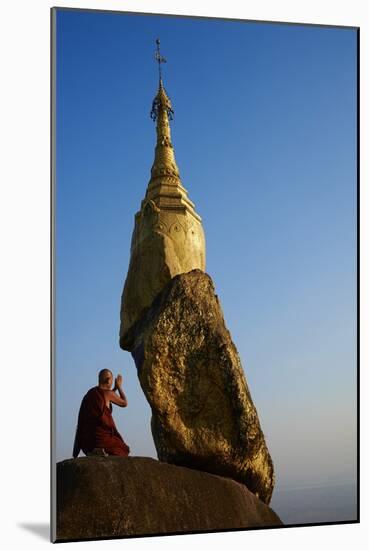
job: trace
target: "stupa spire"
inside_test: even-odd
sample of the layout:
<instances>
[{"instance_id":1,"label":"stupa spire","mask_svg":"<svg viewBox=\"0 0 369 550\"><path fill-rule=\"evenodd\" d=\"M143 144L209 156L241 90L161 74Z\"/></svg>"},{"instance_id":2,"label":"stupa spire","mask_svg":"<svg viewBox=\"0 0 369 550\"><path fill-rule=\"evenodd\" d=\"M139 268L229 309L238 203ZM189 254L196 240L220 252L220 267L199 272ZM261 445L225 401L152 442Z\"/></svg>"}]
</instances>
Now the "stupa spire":
<instances>
[{"instance_id":1,"label":"stupa spire","mask_svg":"<svg viewBox=\"0 0 369 550\"><path fill-rule=\"evenodd\" d=\"M159 88L152 104L151 117L156 123L157 141L155 149L155 156L151 171L151 177L139 210L135 215L135 224L131 242L130 262L122 295L121 310L120 344L123 349L131 349L133 328L144 312L150 305L155 297L175 275L198 269L205 271L205 237L201 219L181 182L171 139L169 122L173 117L173 110L171 102L164 88L160 66L166 61L160 53L160 42L157 38L155 58L158 62L159 74Z\"/></svg>"},{"instance_id":2,"label":"stupa spire","mask_svg":"<svg viewBox=\"0 0 369 550\"><path fill-rule=\"evenodd\" d=\"M167 94L163 84L161 67L162 63L166 63L166 59L160 54L160 41L158 38L156 41L157 48L155 54L155 58L158 62L159 76L159 86L158 91L153 101L150 116L156 124L157 141L155 151L155 156L151 172L151 177L150 184L159 178L168 177L174 178L179 183L180 177L174 154L174 149L171 140L171 135L169 121L173 119L174 111L170 100Z\"/></svg>"}]
</instances>

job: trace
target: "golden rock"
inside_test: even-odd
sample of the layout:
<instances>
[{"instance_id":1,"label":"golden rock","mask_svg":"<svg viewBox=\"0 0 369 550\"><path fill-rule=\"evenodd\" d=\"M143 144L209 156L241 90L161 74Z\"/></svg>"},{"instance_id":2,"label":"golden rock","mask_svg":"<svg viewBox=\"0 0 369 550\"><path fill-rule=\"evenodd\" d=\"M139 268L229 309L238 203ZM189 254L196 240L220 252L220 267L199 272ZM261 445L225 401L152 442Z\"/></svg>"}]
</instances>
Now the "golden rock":
<instances>
[{"instance_id":1,"label":"golden rock","mask_svg":"<svg viewBox=\"0 0 369 550\"><path fill-rule=\"evenodd\" d=\"M132 352L137 368L139 381L152 410L151 428L159 459L165 462L188 467L231 478L243 484L264 502L269 505L275 483L273 462L269 453L238 353L224 322L222 310L210 276L198 269L173 278L156 298L150 308L136 325L132 339Z\"/></svg>"}]
</instances>

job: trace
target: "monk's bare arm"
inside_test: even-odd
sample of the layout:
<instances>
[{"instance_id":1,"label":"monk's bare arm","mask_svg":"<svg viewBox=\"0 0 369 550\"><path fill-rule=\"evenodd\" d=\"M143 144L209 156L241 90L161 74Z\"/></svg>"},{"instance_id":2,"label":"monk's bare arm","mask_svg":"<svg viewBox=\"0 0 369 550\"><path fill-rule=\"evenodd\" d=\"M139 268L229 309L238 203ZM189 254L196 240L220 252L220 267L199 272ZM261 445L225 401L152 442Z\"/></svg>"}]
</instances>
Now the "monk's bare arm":
<instances>
[{"instance_id":1,"label":"monk's bare arm","mask_svg":"<svg viewBox=\"0 0 369 550\"><path fill-rule=\"evenodd\" d=\"M118 390L121 400L126 404L124 404L120 406L126 407L128 405L128 401L124 392L121 385L117 385L116 389Z\"/></svg>"},{"instance_id":2,"label":"monk's bare arm","mask_svg":"<svg viewBox=\"0 0 369 550\"><path fill-rule=\"evenodd\" d=\"M121 386L116 386L115 390L110 390L109 393L109 401L121 407L126 407L128 404L128 402L124 392ZM119 395L119 396L114 392L118 389Z\"/></svg>"}]
</instances>

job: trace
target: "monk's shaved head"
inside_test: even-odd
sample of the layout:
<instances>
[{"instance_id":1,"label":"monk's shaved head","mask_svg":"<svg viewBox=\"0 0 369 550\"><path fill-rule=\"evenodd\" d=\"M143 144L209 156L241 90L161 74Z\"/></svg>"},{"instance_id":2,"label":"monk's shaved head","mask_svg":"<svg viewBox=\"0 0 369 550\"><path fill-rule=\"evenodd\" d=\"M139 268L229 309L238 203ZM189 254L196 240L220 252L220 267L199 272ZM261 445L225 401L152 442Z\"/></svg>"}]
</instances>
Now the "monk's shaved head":
<instances>
[{"instance_id":1,"label":"monk's shaved head","mask_svg":"<svg viewBox=\"0 0 369 550\"><path fill-rule=\"evenodd\" d=\"M99 384L107 384L109 381L110 376L109 375L113 376L112 372L108 369L101 369L98 374L98 378Z\"/></svg>"}]
</instances>

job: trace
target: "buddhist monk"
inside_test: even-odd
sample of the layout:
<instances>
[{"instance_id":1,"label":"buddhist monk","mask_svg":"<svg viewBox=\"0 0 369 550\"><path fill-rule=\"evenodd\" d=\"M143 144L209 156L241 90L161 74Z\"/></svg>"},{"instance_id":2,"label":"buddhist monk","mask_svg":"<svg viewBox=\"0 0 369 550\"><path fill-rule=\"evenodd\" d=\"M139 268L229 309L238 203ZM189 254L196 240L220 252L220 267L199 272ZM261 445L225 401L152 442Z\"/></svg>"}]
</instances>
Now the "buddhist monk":
<instances>
[{"instance_id":1,"label":"buddhist monk","mask_svg":"<svg viewBox=\"0 0 369 550\"><path fill-rule=\"evenodd\" d=\"M76 458L81 449L86 456L93 455L103 455L128 456L130 450L117 430L115 423L112 416L112 404L122 407L126 407L128 403L124 392L122 388L122 377L119 373L115 379L113 388L111 390L114 378L112 372L108 369L102 369L98 374L98 385L90 389L83 398L80 406L73 450L73 457Z\"/></svg>"}]
</instances>

